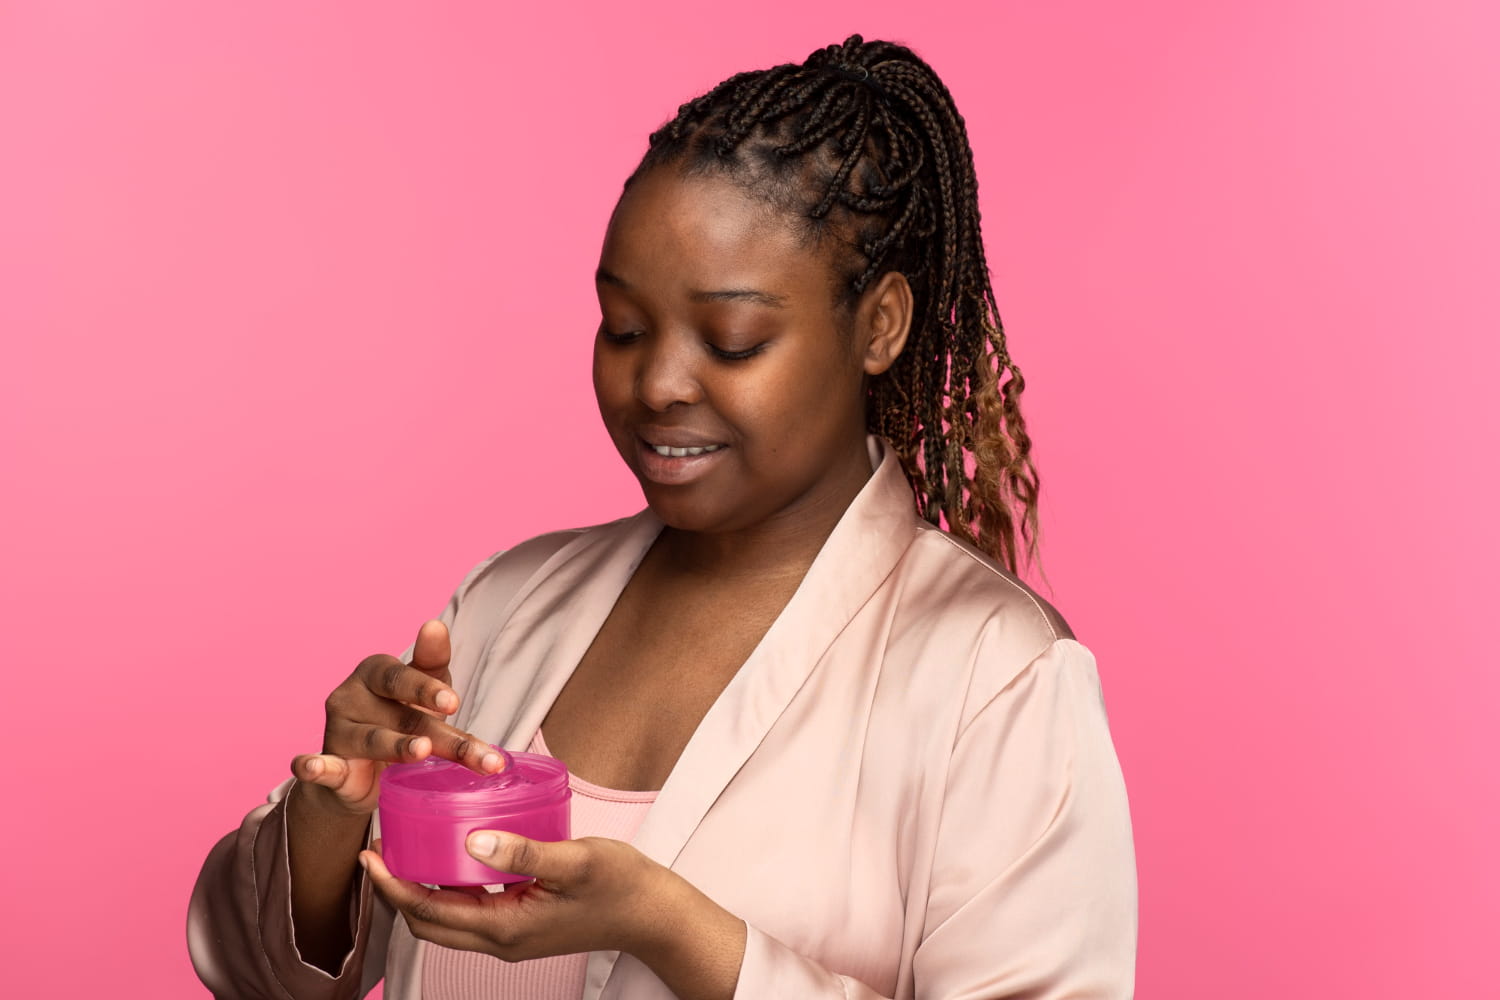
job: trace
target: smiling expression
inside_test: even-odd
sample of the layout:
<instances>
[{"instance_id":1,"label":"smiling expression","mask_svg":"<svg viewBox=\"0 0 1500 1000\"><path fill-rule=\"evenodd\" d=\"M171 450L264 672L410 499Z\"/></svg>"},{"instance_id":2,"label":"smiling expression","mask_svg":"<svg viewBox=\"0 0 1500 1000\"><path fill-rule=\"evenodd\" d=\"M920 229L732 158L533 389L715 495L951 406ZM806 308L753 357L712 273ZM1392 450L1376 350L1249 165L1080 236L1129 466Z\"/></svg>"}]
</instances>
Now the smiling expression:
<instances>
[{"instance_id":1,"label":"smiling expression","mask_svg":"<svg viewBox=\"0 0 1500 1000\"><path fill-rule=\"evenodd\" d=\"M642 486L648 504L668 526L689 531L736 531L833 510L835 519L871 473L864 442L865 361L850 335L850 309L837 307L829 255L805 244L795 226L729 180L715 175L686 177L665 165L636 178L621 198L605 236L597 282L602 319L594 353L594 383L600 411L613 443Z\"/></svg>"}]
</instances>

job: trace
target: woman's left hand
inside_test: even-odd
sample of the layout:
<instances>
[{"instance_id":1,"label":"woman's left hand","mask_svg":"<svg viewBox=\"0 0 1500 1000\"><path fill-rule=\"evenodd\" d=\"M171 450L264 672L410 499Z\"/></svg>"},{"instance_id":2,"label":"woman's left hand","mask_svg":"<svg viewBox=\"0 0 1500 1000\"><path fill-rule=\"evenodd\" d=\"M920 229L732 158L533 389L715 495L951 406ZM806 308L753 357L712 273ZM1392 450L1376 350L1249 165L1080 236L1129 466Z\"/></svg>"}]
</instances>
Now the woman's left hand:
<instances>
[{"instance_id":1,"label":"woman's left hand","mask_svg":"<svg viewBox=\"0 0 1500 1000\"><path fill-rule=\"evenodd\" d=\"M599 950L625 951L644 962L681 996L732 997L744 948L744 923L712 902L680 876L621 841L593 837L555 842L534 841L499 831L476 831L467 838L468 853L495 870L531 876L534 881L509 885L504 893L434 889L393 877L376 851L363 851L359 856L380 895L404 916L414 936L445 947L486 953L507 961Z\"/></svg>"}]
</instances>

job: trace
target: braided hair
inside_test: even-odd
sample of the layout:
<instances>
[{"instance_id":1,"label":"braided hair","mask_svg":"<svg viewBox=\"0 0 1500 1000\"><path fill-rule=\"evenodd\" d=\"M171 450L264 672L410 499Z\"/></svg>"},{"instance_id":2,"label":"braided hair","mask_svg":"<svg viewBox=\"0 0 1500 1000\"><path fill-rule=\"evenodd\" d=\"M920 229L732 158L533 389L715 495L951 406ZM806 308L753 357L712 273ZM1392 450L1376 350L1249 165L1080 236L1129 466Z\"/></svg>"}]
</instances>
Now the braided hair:
<instances>
[{"instance_id":1,"label":"braided hair","mask_svg":"<svg viewBox=\"0 0 1500 1000\"><path fill-rule=\"evenodd\" d=\"M835 245L836 304L851 308L875 279L894 270L905 276L913 292L913 324L906 347L891 368L869 380L866 405L866 428L890 441L913 489L918 513L1018 570L1021 557L1035 558L1039 481L1019 403L1025 380L1009 355L982 246L975 169L965 126L947 88L928 65L905 46L855 36L812 53L805 62L738 74L680 107L675 117L649 136L649 150L627 184L659 165L674 164L688 174L723 173L801 221L810 240Z\"/></svg>"}]
</instances>

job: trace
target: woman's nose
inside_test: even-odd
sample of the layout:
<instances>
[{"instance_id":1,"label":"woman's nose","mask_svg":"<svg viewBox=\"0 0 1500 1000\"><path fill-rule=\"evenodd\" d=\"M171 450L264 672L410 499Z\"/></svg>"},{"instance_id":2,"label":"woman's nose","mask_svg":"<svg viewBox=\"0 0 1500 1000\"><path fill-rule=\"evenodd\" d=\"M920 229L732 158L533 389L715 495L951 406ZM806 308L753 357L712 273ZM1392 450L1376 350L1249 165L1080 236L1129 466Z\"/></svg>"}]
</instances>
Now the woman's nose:
<instances>
[{"instance_id":1,"label":"woman's nose","mask_svg":"<svg viewBox=\"0 0 1500 1000\"><path fill-rule=\"evenodd\" d=\"M702 390L697 378L694 353L686 338L658 334L651 337L643 353L635 384L635 395L639 401L653 411L662 412L677 404L692 404L702 399Z\"/></svg>"}]
</instances>

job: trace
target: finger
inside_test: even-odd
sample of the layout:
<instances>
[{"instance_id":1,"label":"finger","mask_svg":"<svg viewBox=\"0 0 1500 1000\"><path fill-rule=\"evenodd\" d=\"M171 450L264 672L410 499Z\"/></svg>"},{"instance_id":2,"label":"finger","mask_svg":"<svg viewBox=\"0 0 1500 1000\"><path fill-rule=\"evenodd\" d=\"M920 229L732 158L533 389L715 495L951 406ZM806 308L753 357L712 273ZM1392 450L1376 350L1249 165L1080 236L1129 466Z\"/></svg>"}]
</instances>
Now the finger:
<instances>
[{"instance_id":1,"label":"finger","mask_svg":"<svg viewBox=\"0 0 1500 1000\"><path fill-rule=\"evenodd\" d=\"M302 754L294 758L291 769L294 776L302 781L314 783L334 791L339 790L348 778L350 770L347 761L337 755L329 754Z\"/></svg>"},{"instance_id":2,"label":"finger","mask_svg":"<svg viewBox=\"0 0 1500 1000\"><path fill-rule=\"evenodd\" d=\"M434 755L464 765L481 774L492 774L504 769L504 758L482 739L432 718L410 707L390 704L381 714L386 715L386 723L356 721L343 717L330 718L327 729L325 750L330 753L394 762L420 761Z\"/></svg>"},{"instance_id":3,"label":"finger","mask_svg":"<svg viewBox=\"0 0 1500 1000\"><path fill-rule=\"evenodd\" d=\"M388 903L405 914L410 922L440 926L461 931L475 931L484 921L484 900L468 894L439 889L435 890L423 885L401 879L392 875L379 854L365 849L357 856L375 888Z\"/></svg>"},{"instance_id":4,"label":"finger","mask_svg":"<svg viewBox=\"0 0 1500 1000\"><path fill-rule=\"evenodd\" d=\"M377 697L411 706L420 706L447 715L457 710L459 700L457 694L444 681L389 655L380 654L366 658L355 670L360 683Z\"/></svg>"},{"instance_id":5,"label":"finger","mask_svg":"<svg viewBox=\"0 0 1500 1000\"><path fill-rule=\"evenodd\" d=\"M393 763L409 763L424 760L433 753L433 740L422 733L406 733L390 726L356 721L341 717L330 720L325 735L325 755L335 755Z\"/></svg>"},{"instance_id":6,"label":"finger","mask_svg":"<svg viewBox=\"0 0 1500 1000\"><path fill-rule=\"evenodd\" d=\"M500 911L514 912L519 902L504 894L489 894L480 887L463 887L456 891L445 889L436 891L392 876L378 853L380 843L377 839L372 845L373 851L362 852L358 858L377 892L394 908L400 911L412 934L417 938L450 948L486 953L508 960L517 960L528 956L519 953L511 954L505 950L509 942L505 935L496 936L492 925Z\"/></svg>"},{"instance_id":7,"label":"finger","mask_svg":"<svg viewBox=\"0 0 1500 1000\"><path fill-rule=\"evenodd\" d=\"M451 646L449 630L445 624L438 620L430 620L420 627L413 649L412 665L420 670L434 674L447 671L451 656Z\"/></svg>"},{"instance_id":8,"label":"finger","mask_svg":"<svg viewBox=\"0 0 1500 1000\"><path fill-rule=\"evenodd\" d=\"M587 880L591 862L591 847L587 841L571 840L552 842L536 841L503 831L481 830L470 834L466 841L466 847L471 856L499 872L522 875L562 886L576 886Z\"/></svg>"},{"instance_id":9,"label":"finger","mask_svg":"<svg viewBox=\"0 0 1500 1000\"><path fill-rule=\"evenodd\" d=\"M456 885L440 884L439 888L445 891L455 892L473 897L477 899L482 899L489 894L483 885Z\"/></svg>"},{"instance_id":10,"label":"finger","mask_svg":"<svg viewBox=\"0 0 1500 1000\"><path fill-rule=\"evenodd\" d=\"M496 957L505 958L504 953L496 951L496 946L479 933L454 928L438 923L418 920L408 913L402 913L413 937L450 949L490 954Z\"/></svg>"}]
</instances>

